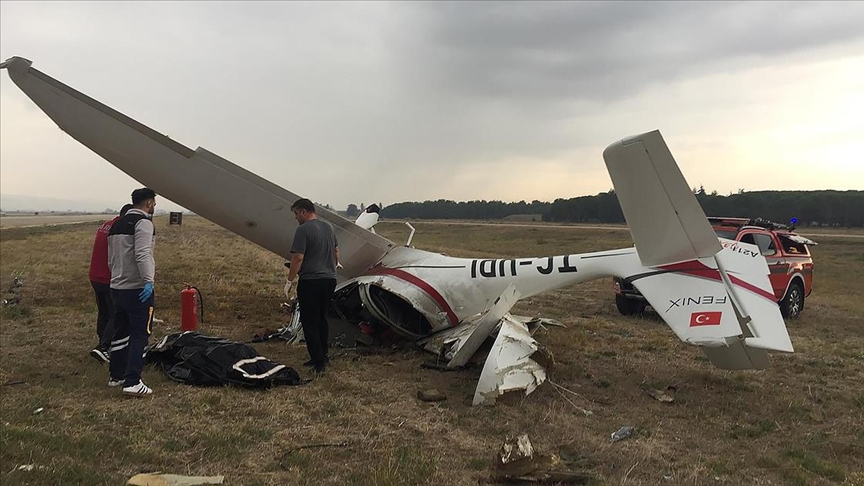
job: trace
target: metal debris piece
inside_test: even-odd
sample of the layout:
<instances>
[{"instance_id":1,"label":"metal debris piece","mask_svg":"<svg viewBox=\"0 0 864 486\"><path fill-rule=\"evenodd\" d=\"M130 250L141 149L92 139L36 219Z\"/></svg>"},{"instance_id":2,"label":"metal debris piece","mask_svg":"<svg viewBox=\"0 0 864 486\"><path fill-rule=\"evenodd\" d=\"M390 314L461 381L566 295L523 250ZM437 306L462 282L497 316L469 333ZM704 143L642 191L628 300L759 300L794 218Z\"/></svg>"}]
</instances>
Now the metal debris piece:
<instances>
[{"instance_id":1,"label":"metal debris piece","mask_svg":"<svg viewBox=\"0 0 864 486\"><path fill-rule=\"evenodd\" d=\"M534 449L527 434L523 434L516 437L508 437L502 445L497 456L496 470L499 476L514 477L530 473L536 469L534 461Z\"/></svg>"},{"instance_id":2,"label":"metal debris piece","mask_svg":"<svg viewBox=\"0 0 864 486\"><path fill-rule=\"evenodd\" d=\"M622 426L619 430L612 434L610 442L616 442L631 437L635 431L635 427L629 426Z\"/></svg>"},{"instance_id":3,"label":"metal debris piece","mask_svg":"<svg viewBox=\"0 0 864 486\"><path fill-rule=\"evenodd\" d=\"M436 389L430 388L431 389L418 390L417 395L418 399L425 402L438 402L446 400L447 398L443 393Z\"/></svg>"},{"instance_id":4,"label":"metal debris piece","mask_svg":"<svg viewBox=\"0 0 864 486\"><path fill-rule=\"evenodd\" d=\"M546 380L546 371L533 357L541 347L530 335L526 326L508 315L501 319L501 326L496 339L484 365L474 396L473 405L493 405L499 396L510 390L524 390L527 396Z\"/></svg>"},{"instance_id":5,"label":"metal debris piece","mask_svg":"<svg viewBox=\"0 0 864 486\"><path fill-rule=\"evenodd\" d=\"M483 343L492 333L505 316L521 297L521 293L516 289L515 285L510 284L481 318L471 334L465 337L464 341L460 342L458 348L453 351L453 356L448 365L449 368L457 368L465 365Z\"/></svg>"},{"instance_id":6,"label":"metal debris piece","mask_svg":"<svg viewBox=\"0 0 864 486\"><path fill-rule=\"evenodd\" d=\"M224 476L189 476L169 474L149 473L143 473L134 476L128 480L127 485L132 486L194 486L210 484L223 484L224 480Z\"/></svg>"},{"instance_id":7,"label":"metal debris piece","mask_svg":"<svg viewBox=\"0 0 864 486\"><path fill-rule=\"evenodd\" d=\"M529 482L551 484L586 484L593 480L592 475L568 469L558 455L545 455L537 453L533 447L527 434L523 434L517 437L508 437L503 444L496 458L496 466L493 480L501 482L515 482L520 483Z\"/></svg>"},{"instance_id":8,"label":"metal debris piece","mask_svg":"<svg viewBox=\"0 0 864 486\"><path fill-rule=\"evenodd\" d=\"M40 407L36 409L35 409L33 413L35 415L42 413L44 411L44 407Z\"/></svg>"}]
</instances>

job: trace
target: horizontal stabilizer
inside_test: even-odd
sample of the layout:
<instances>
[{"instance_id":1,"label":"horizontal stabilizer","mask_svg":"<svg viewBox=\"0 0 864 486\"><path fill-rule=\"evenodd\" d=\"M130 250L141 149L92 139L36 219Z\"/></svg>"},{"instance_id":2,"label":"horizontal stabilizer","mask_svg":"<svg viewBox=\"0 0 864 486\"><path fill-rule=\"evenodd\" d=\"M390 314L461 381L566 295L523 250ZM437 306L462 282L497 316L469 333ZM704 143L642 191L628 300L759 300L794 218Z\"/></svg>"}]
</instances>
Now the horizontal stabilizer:
<instances>
[{"instance_id":1,"label":"horizontal stabilizer","mask_svg":"<svg viewBox=\"0 0 864 486\"><path fill-rule=\"evenodd\" d=\"M626 278L644 295L651 305L682 341L701 347L713 364L722 369L765 369L768 365L767 351L793 352L793 346L770 285L768 268L756 245L723 240L723 249L714 257L660 266L653 271L640 273Z\"/></svg>"},{"instance_id":2,"label":"horizontal stabilizer","mask_svg":"<svg viewBox=\"0 0 864 486\"><path fill-rule=\"evenodd\" d=\"M763 349L757 349L746 346L741 342L737 341L725 347L701 347L702 351L715 367L726 370L767 369L770 365L767 352Z\"/></svg>"},{"instance_id":3,"label":"horizontal stabilizer","mask_svg":"<svg viewBox=\"0 0 864 486\"><path fill-rule=\"evenodd\" d=\"M711 256L720 251L720 245L702 209L680 171L659 131L651 132L628 138L607 147L603 154L613 185L641 261L644 266L654 266L685 261Z\"/></svg>"}]
</instances>

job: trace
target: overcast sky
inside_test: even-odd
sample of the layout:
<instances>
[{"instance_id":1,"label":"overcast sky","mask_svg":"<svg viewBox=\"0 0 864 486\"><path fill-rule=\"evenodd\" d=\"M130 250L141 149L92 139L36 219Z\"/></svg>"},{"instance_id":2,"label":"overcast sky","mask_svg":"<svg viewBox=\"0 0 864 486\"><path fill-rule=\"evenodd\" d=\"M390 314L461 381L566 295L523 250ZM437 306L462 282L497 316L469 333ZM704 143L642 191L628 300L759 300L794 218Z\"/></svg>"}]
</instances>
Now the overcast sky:
<instances>
[{"instance_id":1,"label":"overcast sky","mask_svg":"<svg viewBox=\"0 0 864 486\"><path fill-rule=\"evenodd\" d=\"M0 3L0 59L18 55L32 60L34 67L194 149L201 146L292 191L342 209L349 203L440 199L554 200L607 191L612 185L602 161L602 150L618 138L660 128L690 184L725 194L742 189L864 189L864 2L495 3L105 2L4 2ZM138 184L63 133L7 77L0 72L0 193L121 205Z\"/></svg>"}]
</instances>

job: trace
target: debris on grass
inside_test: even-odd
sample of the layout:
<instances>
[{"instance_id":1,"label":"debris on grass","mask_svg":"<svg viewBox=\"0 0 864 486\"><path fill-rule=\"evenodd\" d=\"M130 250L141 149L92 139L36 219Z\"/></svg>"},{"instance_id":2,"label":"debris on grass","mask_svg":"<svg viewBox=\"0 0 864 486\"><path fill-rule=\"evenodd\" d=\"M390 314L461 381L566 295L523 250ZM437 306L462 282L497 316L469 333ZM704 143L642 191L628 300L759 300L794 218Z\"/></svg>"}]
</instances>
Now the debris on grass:
<instances>
[{"instance_id":1,"label":"debris on grass","mask_svg":"<svg viewBox=\"0 0 864 486\"><path fill-rule=\"evenodd\" d=\"M629 426L622 426L621 428L612 434L610 442L614 443L628 438L632 436L636 431L635 427Z\"/></svg>"},{"instance_id":2,"label":"debris on grass","mask_svg":"<svg viewBox=\"0 0 864 486\"><path fill-rule=\"evenodd\" d=\"M674 403L674 398L662 391L654 388L650 388L645 390L646 393L653 398L663 403Z\"/></svg>"},{"instance_id":3,"label":"debris on grass","mask_svg":"<svg viewBox=\"0 0 864 486\"><path fill-rule=\"evenodd\" d=\"M224 476L188 476L171 474L151 473L142 473L134 476L128 480L127 485L134 486L193 486L211 484L223 484L224 480Z\"/></svg>"},{"instance_id":4,"label":"debris on grass","mask_svg":"<svg viewBox=\"0 0 864 486\"><path fill-rule=\"evenodd\" d=\"M36 415L40 414L44 411L44 407L39 407L33 411L33 414Z\"/></svg>"},{"instance_id":5,"label":"debris on grass","mask_svg":"<svg viewBox=\"0 0 864 486\"><path fill-rule=\"evenodd\" d=\"M2 301L3 306L10 305L14 305L20 303L21 299L21 294L23 286L23 280L21 277L15 276L11 285L7 292L6 297Z\"/></svg>"},{"instance_id":6,"label":"debris on grass","mask_svg":"<svg viewBox=\"0 0 864 486\"><path fill-rule=\"evenodd\" d=\"M546 381L547 373L543 366L533 359L535 355L544 356L541 345L531 337L526 326L512 318L506 317L500 320L501 326L484 366L474 394L473 405L493 405L498 397L509 391L524 390L525 395L532 393L539 385Z\"/></svg>"},{"instance_id":7,"label":"debris on grass","mask_svg":"<svg viewBox=\"0 0 864 486\"><path fill-rule=\"evenodd\" d=\"M545 455L536 453L526 433L516 437L508 437L502 445L496 459L496 466L493 480L500 482L514 482L518 483L527 482L558 484L586 484L594 480L593 475L569 469L562 461L558 455Z\"/></svg>"},{"instance_id":8,"label":"debris on grass","mask_svg":"<svg viewBox=\"0 0 864 486\"><path fill-rule=\"evenodd\" d=\"M521 476L531 472L536 469L534 457L534 450L527 433L516 437L508 437L502 445L497 457L496 470L498 476L509 477Z\"/></svg>"}]
</instances>

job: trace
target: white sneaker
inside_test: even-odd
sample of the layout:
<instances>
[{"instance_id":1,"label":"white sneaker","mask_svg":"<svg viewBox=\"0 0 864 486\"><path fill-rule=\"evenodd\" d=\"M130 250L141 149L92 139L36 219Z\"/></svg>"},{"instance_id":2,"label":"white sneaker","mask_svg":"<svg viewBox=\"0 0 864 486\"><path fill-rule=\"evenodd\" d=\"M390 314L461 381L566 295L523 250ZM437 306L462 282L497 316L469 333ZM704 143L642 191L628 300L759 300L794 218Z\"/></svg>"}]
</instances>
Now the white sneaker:
<instances>
[{"instance_id":1,"label":"white sneaker","mask_svg":"<svg viewBox=\"0 0 864 486\"><path fill-rule=\"evenodd\" d=\"M110 377L109 376L108 384L107 382L108 387L115 387L122 386L124 382L124 379L118 379L116 380Z\"/></svg>"},{"instance_id":2,"label":"white sneaker","mask_svg":"<svg viewBox=\"0 0 864 486\"><path fill-rule=\"evenodd\" d=\"M133 386L123 388L122 391L124 395L133 396L141 396L153 394L153 390L147 386L140 380L139 383Z\"/></svg>"},{"instance_id":3,"label":"white sneaker","mask_svg":"<svg viewBox=\"0 0 864 486\"><path fill-rule=\"evenodd\" d=\"M101 364L110 362L110 358L109 354L102 350L96 348L91 350L89 354Z\"/></svg>"}]
</instances>

